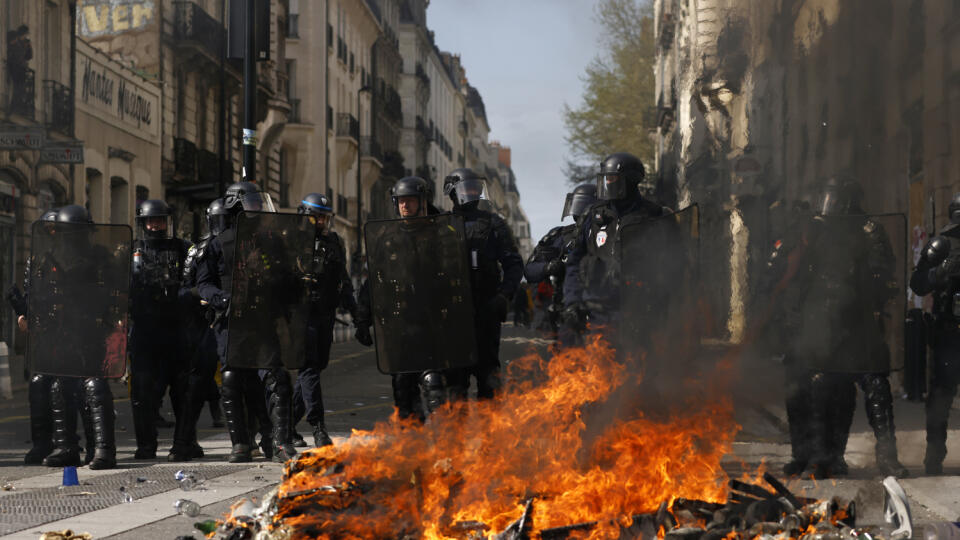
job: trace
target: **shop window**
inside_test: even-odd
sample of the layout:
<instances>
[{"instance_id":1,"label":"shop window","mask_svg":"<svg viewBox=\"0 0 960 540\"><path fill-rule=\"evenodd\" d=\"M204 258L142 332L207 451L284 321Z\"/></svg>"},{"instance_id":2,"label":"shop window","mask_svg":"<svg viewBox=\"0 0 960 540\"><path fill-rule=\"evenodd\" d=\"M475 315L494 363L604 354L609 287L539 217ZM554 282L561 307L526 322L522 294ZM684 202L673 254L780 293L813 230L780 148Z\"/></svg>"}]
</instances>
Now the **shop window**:
<instances>
[{"instance_id":1,"label":"shop window","mask_svg":"<svg viewBox=\"0 0 960 540\"><path fill-rule=\"evenodd\" d=\"M112 177L110 191L110 223L117 224L125 224L129 223L128 201L129 185L127 181L120 177Z\"/></svg>"}]
</instances>

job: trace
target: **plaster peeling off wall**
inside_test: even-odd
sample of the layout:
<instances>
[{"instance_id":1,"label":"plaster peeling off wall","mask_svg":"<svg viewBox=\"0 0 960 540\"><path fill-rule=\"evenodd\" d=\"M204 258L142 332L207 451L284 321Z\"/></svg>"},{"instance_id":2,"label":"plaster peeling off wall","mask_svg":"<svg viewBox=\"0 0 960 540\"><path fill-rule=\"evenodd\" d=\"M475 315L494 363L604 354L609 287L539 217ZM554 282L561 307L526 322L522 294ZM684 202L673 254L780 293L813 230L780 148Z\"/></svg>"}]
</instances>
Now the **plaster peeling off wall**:
<instances>
[{"instance_id":1,"label":"plaster peeling off wall","mask_svg":"<svg viewBox=\"0 0 960 540\"><path fill-rule=\"evenodd\" d=\"M748 289L747 279L748 273L747 268L748 258L749 230L745 225L739 209L735 208L730 213L730 235L732 242L730 254L731 295L729 307L729 315L727 319L727 329L729 333L731 343L740 343L743 339L745 327L745 306Z\"/></svg>"},{"instance_id":2,"label":"plaster peeling off wall","mask_svg":"<svg viewBox=\"0 0 960 540\"><path fill-rule=\"evenodd\" d=\"M812 49L820 40L827 29L837 21L840 10L840 3L835 0L805 0L796 12L793 35L796 46L806 51Z\"/></svg>"}]
</instances>

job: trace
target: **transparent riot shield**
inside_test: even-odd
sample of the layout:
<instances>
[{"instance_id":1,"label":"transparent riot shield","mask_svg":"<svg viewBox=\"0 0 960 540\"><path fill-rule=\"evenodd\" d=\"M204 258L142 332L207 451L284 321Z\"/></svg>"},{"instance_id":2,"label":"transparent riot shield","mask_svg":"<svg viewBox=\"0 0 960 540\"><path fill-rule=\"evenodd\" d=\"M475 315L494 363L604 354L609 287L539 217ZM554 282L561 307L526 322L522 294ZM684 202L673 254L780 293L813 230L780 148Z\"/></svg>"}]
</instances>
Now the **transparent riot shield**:
<instances>
[{"instance_id":1,"label":"transparent riot shield","mask_svg":"<svg viewBox=\"0 0 960 540\"><path fill-rule=\"evenodd\" d=\"M382 373L420 372L425 370L469 367L477 363L476 340L474 334L474 316L468 263L462 217L450 214L433 216L368 222L364 228L369 272L369 286L374 326L378 366Z\"/></svg>"},{"instance_id":2,"label":"transparent riot shield","mask_svg":"<svg viewBox=\"0 0 960 540\"><path fill-rule=\"evenodd\" d=\"M790 349L799 364L815 371L857 373L882 372L903 367L906 296L905 286L907 267L906 220L903 214L820 216L813 218L804 235L809 239L797 258L800 270L788 286L797 289L789 296L796 299L796 328L789 332L792 343Z\"/></svg>"},{"instance_id":3,"label":"transparent riot shield","mask_svg":"<svg viewBox=\"0 0 960 540\"><path fill-rule=\"evenodd\" d=\"M231 297L229 311L226 364L235 368L260 368L285 367L291 369L301 369L306 363L305 343L310 304L306 289L306 281L314 253L315 227L306 215L259 212L242 212L237 219L235 251L233 259Z\"/></svg>"},{"instance_id":4,"label":"transparent riot shield","mask_svg":"<svg viewBox=\"0 0 960 540\"><path fill-rule=\"evenodd\" d=\"M699 322L702 318L697 308L699 280L699 215L697 206L693 205L683 210L657 218L625 223L620 230L618 239L621 259L621 314L618 346L625 355L644 360L649 367L665 362L679 363L684 358L694 358L699 348L701 330Z\"/></svg>"},{"instance_id":5,"label":"transparent riot shield","mask_svg":"<svg viewBox=\"0 0 960 540\"><path fill-rule=\"evenodd\" d=\"M28 299L28 326L27 359L33 372L61 376L118 378L124 374L126 365L128 302L130 280L132 232L128 225L57 223L39 221L33 224Z\"/></svg>"}]
</instances>

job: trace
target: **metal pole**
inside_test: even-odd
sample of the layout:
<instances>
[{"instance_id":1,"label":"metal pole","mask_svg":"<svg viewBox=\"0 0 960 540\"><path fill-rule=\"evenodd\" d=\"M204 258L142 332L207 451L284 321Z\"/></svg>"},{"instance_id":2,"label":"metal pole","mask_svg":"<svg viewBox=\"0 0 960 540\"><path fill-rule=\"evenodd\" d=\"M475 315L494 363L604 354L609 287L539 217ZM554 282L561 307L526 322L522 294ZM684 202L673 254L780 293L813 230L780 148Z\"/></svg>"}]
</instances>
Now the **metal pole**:
<instances>
[{"instance_id":1,"label":"metal pole","mask_svg":"<svg viewBox=\"0 0 960 540\"><path fill-rule=\"evenodd\" d=\"M358 90L357 95L357 119L358 123L357 138L358 149L356 178L357 194L357 251L358 259L362 252L362 192L361 169L362 140L361 135L361 103L360 96L365 87Z\"/></svg>"},{"instance_id":2,"label":"metal pole","mask_svg":"<svg viewBox=\"0 0 960 540\"><path fill-rule=\"evenodd\" d=\"M256 0L246 0L245 29L245 52L243 61L244 113L243 135L242 139L243 149L243 180L248 181L256 181L256 147L257 143L256 126L256 51L257 53L255 26Z\"/></svg>"}]
</instances>

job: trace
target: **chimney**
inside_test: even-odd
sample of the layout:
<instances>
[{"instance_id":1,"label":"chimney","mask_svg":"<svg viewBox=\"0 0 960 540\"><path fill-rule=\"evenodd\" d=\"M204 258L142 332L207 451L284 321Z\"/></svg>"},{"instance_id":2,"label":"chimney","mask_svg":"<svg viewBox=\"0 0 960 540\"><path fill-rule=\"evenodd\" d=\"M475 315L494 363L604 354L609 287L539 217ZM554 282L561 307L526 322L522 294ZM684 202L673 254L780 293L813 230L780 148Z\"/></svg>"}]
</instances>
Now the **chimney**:
<instances>
[{"instance_id":1,"label":"chimney","mask_svg":"<svg viewBox=\"0 0 960 540\"><path fill-rule=\"evenodd\" d=\"M498 154L498 161L506 167L509 168L511 167L511 151L510 147L504 146L500 146Z\"/></svg>"}]
</instances>

